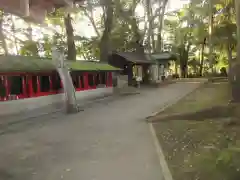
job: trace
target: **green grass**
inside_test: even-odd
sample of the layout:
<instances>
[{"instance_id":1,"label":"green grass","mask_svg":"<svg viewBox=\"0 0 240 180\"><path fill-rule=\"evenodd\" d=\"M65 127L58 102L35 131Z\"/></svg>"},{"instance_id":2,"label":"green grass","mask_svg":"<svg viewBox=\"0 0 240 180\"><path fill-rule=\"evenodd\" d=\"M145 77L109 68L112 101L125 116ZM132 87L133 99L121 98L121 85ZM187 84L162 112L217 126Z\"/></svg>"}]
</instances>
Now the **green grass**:
<instances>
[{"instance_id":1,"label":"green grass","mask_svg":"<svg viewBox=\"0 0 240 180\"><path fill-rule=\"evenodd\" d=\"M72 62L68 61L68 63L69 67L73 70L88 71L118 71L121 69L117 68L116 68L108 64L104 63L93 62L79 61Z\"/></svg>"},{"instance_id":2,"label":"green grass","mask_svg":"<svg viewBox=\"0 0 240 180\"><path fill-rule=\"evenodd\" d=\"M173 175L173 180L204 180L208 179L215 180L236 180L240 179L240 175L238 168L240 169L240 163L234 161L234 159L240 158L240 142L240 128L237 126L226 127L225 124L227 120L231 117L230 111L226 111L229 98L228 83L210 83L205 85L163 112L154 117L154 126L159 140L162 146L171 171Z\"/></svg>"}]
</instances>

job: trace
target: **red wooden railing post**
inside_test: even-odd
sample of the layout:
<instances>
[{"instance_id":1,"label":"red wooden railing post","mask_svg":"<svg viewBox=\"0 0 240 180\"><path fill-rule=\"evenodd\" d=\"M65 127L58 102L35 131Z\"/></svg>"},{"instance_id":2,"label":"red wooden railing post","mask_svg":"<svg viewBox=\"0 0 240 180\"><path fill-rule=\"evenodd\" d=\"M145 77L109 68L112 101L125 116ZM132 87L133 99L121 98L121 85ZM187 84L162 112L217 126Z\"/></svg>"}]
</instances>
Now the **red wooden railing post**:
<instances>
[{"instance_id":1,"label":"red wooden railing post","mask_svg":"<svg viewBox=\"0 0 240 180\"><path fill-rule=\"evenodd\" d=\"M41 90L40 85L40 78L41 77L37 76L37 93L40 93Z\"/></svg>"},{"instance_id":2,"label":"red wooden railing post","mask_svg":"<svg viewBox=\"0 0 240 180\"><path fill-rule=\"evenodd\" d=\"M26 87L27 89L26 84L26 76L22 76L21 80L22 78L22 89L23 87L22 91L23 89L23 95L25 99L27 96L27 91Z\"/></svg>"},{"instance_id":3,"label":"red wooden railing post","mask_svg":"<svg viewBox=\"0 0 240 180\"><path fill-rule=\"evenodd\" d=\"M84 85L85 88L83 89L89 89L90 87L89 88L88 77L88 73L84 73L83 76L84 74L84 83L85 87Z\"/></svg>"},{"instance_id":4,"label":"red wooden railing post","mask_svg":"<svg viewBox=\"0 0 240 180\"><path fill-rule=\"evenodd\" d=\"M30 75L27 76L28 85L29 93L29 97L33 97L34 95L33 87L32 76Z\"/></svg>"}]
</instances>

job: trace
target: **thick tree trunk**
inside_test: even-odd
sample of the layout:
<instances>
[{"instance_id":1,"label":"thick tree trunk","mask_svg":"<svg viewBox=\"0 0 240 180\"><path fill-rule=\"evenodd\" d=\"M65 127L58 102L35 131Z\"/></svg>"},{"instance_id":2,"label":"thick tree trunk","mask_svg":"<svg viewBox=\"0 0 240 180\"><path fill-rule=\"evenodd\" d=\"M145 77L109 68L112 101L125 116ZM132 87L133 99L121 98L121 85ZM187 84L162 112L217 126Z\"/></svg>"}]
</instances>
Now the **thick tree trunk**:
<instances>
[{"instance_id":1,"label":"thick tree trunk","mask_svg":"<svg viewBox=\"0 0 240 180\"><path fill-rule=\"evenodd\" d=\"M168 3L168 0L163 0L162 8L160 9L161 13L159 16L159 22L158 33L156 46L156 50L157 52L161 52L162 48L162 31L163 25L164 15L167 3Z\"/></svg>"},{"instance_id":2,"label":"thick tree trunk","mask_svg":"<svg viewBox=\"0 0 240 180\"><path fill-rule=\"evenodd\" d=\"M209 34L209 39L208 43L209 47L209 57L210 67L212 71L212 73L214 72L214 68L212 67L214 67L213 58L213 44L212 39L213 23L213 3L212 1L214 0L209 0L209 30L208 28Z\"/></svg>"},{"instance_id":3,"label":"thick tree trunk","mask_svg":"<svg viewBox=\"0 0 240 180\"><path fill-rule=\"evenodd\" d=\"M72 24L72 19L70 15L71 14L67 14L65 18L64 19L65 26L66 30L67 40L68 50L67 54L68 60L76 60L76 48L74 38L74 32Z\"/></svg>"},{"instance_id":4,"label":"thick tree trunk","mask_svg":"<svg viewBox=\"0 0 240 180\"><path fill-rule=\"evenodd\" d=\"M13 15L11 15L12 26L12 30L14 35L14 41L15 47L17 54L18 56L19 54L19 50L16 36L15 35L16 33L15 22L13 18Z\"/></svg>"},{"instance_id":5,"label":"thick tree trunk","mask_svg":"<svg viewBox=\"0 0 240 180\"><path fill-rule=\"evenodd\" d=\"M103 34L101 38L100 45L100 61L108 61L108 56L110 49L110 36L113 24L113 4L112 0L108 0L104 1L106 2L106 18L104 24L105 28Z\"/></svg>"},{"instance_id":6,"label":"thick tree trunk","mask_svg":"<svg viewBox=\"0 0 240 180\"><path fill-rule=\"evenodd\" d=\"M131 26L132 24L132 28L134 36L135 46L136 52L140 53L144 53L144 48L141 35L139 31L139 30L136 18L133 18L132 22Z\"/></svg>"},{"instance_id":7,"label":"thick tree trunk","mask_svg":"<svg viewBox=\"0 0 240 180\"><path fill-rule=\"evenodd\" d=\"M231 62L231 79L232 97L232 101L238 103L240 103L240 69L240 40L239 42L240 36L240 2L239 0L235 0L236 15L237 25L237 41L238 39L237 46L237 57L236 62Z\"/></svg>"},{"instance_id":8,"label":"thick tree trunk","mask_svg":"<svg viewBox=\"0 0 240 180\"><path fill-rule=\"evenodd\" d=\"M203 71L204 57L204 47L205 47L203 42L201 50L201 55L200 59L201 57L200 64L199 75L202 76L203 75Z\"/></svg>"},{"instance_id":9,"label":"thick tree trunk","mask_svg":"<svg viewBox=\"0 0 240 180\"><path fill-rule=\"evenodd\" d=\"M233 75L232 72L232 65L233 61L232 54L232 49L229 45L227 48L228 63L229 64L228 71L228 77L230 85L231 87L231 82L233 77L231 76Z\"/></svg>"},{"instance_id":10,"label":"thick tree trunk","mask_svg":"<svg viewBox=\"0 0 240 180\"><path fill-rule=\"evenodd\" d=\"M64 58L64 54L63 53L58 51L56 47L53 47L52 52L52 58L53 60L56 64L56 68L59 74L63 84L63 88L65 96L65 103L66 113L75 113L79 111L80 110L77 103L75 93L75 89L73 85L72 79L68 68L65 64Z\"/></svg>"},{"instance_id":11,"label":"thick tree trunk","mask_svg":"<svg viewBox=\"0 0 240 180\"><path fill-rule=\"evenodd\" d=\"M0 19L0 40L2 45L3 51L4 49L4 54L7 55L8 54L8 50L5 38L3 32L3 18L4 14L2 11Z\"/></svg>"},{"instance_id":12,"label":"thick tree trunk","mask_svg":"<svg viewBox=\"0 0 240 180\"><path fill-rule=\"evenodd\" d=\"M146 0L146 8L147 12L148 26L148 33L147 35L148 43L147 45L148 53L151 53L152 47L153 47L151 43L151 36L153 31L152 26L152 24L151 17L152 19L151 14L151 9L150 0Z\"/></svg>"}]
</instances>

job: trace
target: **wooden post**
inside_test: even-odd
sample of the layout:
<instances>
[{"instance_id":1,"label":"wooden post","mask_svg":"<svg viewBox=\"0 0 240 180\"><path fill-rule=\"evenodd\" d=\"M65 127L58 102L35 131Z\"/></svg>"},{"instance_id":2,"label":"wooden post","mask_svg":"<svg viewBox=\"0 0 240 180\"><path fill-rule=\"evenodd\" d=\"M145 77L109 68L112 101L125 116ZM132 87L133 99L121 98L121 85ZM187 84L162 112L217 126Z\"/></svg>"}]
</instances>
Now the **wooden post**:
<instances>
[{"instance_id":1,"label":"wooden post","mask_svg":"<svg viewBox=\"0 0 240 180\"><path fill-rule=\"evenodd\" d=\"M23 87L22 91L23 89L23 94L24 98L27 97L27 89L25 88L27 88L26 84L27 86L26 79L27 77L26 76L22 76L22 89Z\"/></svg>"},{"instance_id":2,"label":"wooden post","mask_svg":"<svg viewBox=\"0 0 240 180\"><path fill-rule=\"evenodd\" d=\"M88 73L84 73L84 82L86 89L89 89L90 87L88 81Z\"/></svg>"},{"instance_id":3,"label":"wooden post","mask_svg":"<svg viewBox=\"0 0 240 180\"><path fill-rule=\"evenodd\" d=\"M41 87L39 86L41 86L40 82L40 78L41 77L37 76L37 93L40 93L41 91Z\"/></svg>"},{"instance_id":4,"label":"wooden post","mask_svg":"<svg viewBox=\"0 0 240 180\"><path fill-rule=\"evenodd\" d=\"M112 87L113 86L112 77L112 72L109 72L109 87Z\"/></svg>"},{"instance_id":5,"label":"wooden post","mask_svg":"<svg viewBox=\"0 0 240 180\"><path fill-rule=\"evenodd\" d=\"M8 77L6 74L4 77L4 81L6 92L6 96L7 100L10 94L10 84L8 78Z\"/></svg>"},{"instance_id":6,"label":"wooden post","mask_svg":"<svg viewBox=\"0 0 240 180\"><path fill-rule=\"evenodd\" d=\"M53 87L52 74L49 76L50 89L51 93L53 91Z\"/></svg>"},{"instance_id":7,"label":"wooden post","mask_svg":"<svg viewBox=\"0 0 240 180\"><path fill-rule=\"evenodd\" d=\"M29 92L29 97L32 97L34 94L32 81L32 77L33 76L29 75L27 77Z\"/></svg>"}]
</instances>

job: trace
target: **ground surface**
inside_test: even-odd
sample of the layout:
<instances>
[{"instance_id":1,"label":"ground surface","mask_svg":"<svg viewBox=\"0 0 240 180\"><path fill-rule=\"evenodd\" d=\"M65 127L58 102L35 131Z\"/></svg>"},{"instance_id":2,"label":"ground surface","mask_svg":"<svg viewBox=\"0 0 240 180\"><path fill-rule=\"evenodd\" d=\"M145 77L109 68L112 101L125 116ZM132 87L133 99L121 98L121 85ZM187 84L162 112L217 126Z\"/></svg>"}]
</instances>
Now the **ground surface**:
<instances>
[{"instance_id":1,"label":"ground surface","mask_svg":"<svg viewBox=\"0 0 240 180\"><path fill-rule=\"evenodd\" d=\"M138 95L124 97L115 101L103 101L92 105L79 114L67 116L60 114L54 114L50 116L44 116L40 118L31 119L14 124L5 124L0 127L0 180L57 180L62 179L75 180L162 180L163 178L157 155L149 129L149 127L144 118L165 105L186 94L200 85L196 83L176 83L162 88L145 91Z\"/></svg>"},{"instance_id":2,"label":"ground surface","mask_svg":"<svg viewBox=\"0 0 240 180\"><path fill-rule=\"evenodd\" d=\"M227 82L220 82L216 83L210 83L197 90L181 100L176 104L151 119L154 123L154 127L170 168L174 180L204 180L208 179L215 180L236 180L240 179L240 165L239 161L240 155L240 126L236 124L231 125L229 122L232 116L232 109L228 107L229 94L229 90Z\"/></svg>"}]
</instances>

